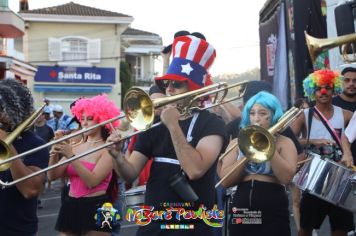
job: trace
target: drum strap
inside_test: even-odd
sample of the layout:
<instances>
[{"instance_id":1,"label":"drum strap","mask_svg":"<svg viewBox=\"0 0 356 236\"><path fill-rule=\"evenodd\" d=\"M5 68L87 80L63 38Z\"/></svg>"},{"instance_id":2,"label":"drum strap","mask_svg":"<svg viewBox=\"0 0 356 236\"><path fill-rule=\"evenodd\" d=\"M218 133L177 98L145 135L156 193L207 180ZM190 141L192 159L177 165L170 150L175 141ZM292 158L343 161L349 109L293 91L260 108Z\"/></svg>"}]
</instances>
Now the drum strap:
<instances>
[{"instance_id":1,"label":"drum strap","mask_svg":"<svg viewBox=\"0 0 356 236\"><path fill-rule=\"evenodd\" d=\"M316 107L313 108L315 109L314 111L319 117L322 122L329 132L337 144L340 148L342 150L341 142L339 137L337 136L336 132L329 122L328 121Z\"/></svg>"}]
</instances>

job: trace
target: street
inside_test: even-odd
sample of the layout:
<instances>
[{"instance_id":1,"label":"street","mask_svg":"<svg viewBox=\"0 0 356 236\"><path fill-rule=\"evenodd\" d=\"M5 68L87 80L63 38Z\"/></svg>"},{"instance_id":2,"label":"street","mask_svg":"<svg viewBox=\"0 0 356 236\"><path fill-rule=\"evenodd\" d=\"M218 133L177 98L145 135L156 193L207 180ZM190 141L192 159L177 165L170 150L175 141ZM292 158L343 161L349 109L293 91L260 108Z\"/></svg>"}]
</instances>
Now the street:
<instances>
[{"instance_id":1,"label":"street","mask_svg":"<svg viewBox=\"0 0 356 236\"><path fill-rule=\"evenodd\" d=\"M60 190L59 183L52 183L52 189L50 190L46 189L41 197L42 201L43 209L38 209L39 225L39 231L38 236L56 236L59 234L54 229L55 224L60 206ZM132 223L130 223L123 219L121 227L120 236L130 236L134 235L138 227ZM319 236L324 236L329 235L329 226L328 219L326 219L323 224L320 230L317 231ZM292 214L290 218L292 232L292 236L297 236L297 234ZM355 233L350 232L348 236L355 235ZM354 214L354 221L356 218L356 214ZM291 204L290 207L291 210Z\"/></svg>"}]
</instances>

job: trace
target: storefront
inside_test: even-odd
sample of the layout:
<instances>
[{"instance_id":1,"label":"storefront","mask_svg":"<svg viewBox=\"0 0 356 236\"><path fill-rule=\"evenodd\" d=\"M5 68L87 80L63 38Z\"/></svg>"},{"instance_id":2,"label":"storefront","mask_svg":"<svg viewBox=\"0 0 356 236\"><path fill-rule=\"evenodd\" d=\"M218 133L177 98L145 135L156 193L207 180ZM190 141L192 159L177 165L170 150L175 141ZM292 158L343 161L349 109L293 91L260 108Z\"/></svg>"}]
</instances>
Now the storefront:
<instances>
[{"instance_id":1,"label":"storefront","mask_svg":"<svg viewBox=\"0 0 356 236\"><path fill-rule=\"evenodd\" d=\"M91 97L101 93L105 93L109 94L113 92L115 82L116 68L82 67L50 66L38 66L38 70L34 78L33 90L42 97L37 98L42 100L46 98L53 104L59 104L63 106L66 112L69 112L69 104L80 97L86 96L87 97Z\"/></svg>"}]
</instances>

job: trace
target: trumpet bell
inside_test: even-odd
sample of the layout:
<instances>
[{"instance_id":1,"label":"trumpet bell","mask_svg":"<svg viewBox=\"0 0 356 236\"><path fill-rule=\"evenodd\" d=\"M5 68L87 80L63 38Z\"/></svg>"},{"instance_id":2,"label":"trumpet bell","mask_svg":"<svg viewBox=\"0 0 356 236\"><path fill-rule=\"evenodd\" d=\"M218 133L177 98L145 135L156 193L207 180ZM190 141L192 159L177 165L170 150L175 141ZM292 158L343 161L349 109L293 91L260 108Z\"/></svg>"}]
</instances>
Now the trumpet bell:
<instances>
[{"instance_id":1,"label":"trumpet bell","mask_svg":"<svg viewBox=\"0 0 356 236\"><path fill-rule=\"evenodd\" d=\"M273 157L275 149L275 137L265 129L259 126L255 125L251 125L240 130L238 137L239 143L239 148L247 158L251 161L255 163L260 163L268 161Z\"/></svg>"},{"instance_id":2,"label":"trumpet bell","mask_svg":"<svg viewBox=\"0 0 356 236\"><path fill-rule=\"evenodd\" d=\"M322 39L313 37L304 32L305 34L306 43L309 53L311 59L314 64L319 54L329 49L340 46L342 50L342 56L345 62L352 62L356 61L355 56L355 51L353 51L353 45L352 43L356 42L356 34L354 33L336 37L334 38L330 38ZM353 53L353 57L348 56L348 49L352 49Z\"/></svg>"},{"instance_id":3,"label":"trumpet bell","mask_svg":"<svg viewBox=\"0 0 356 236\"><path fill-rule=\"evenodd\" d=\"M7 143L1 140L0 141L0 161L4 161L8 159L10 155L10 152L9 147ZM10 168L11 164L10 162L6 163L5 163L1 165L0 166L0 172L3 171L4 171Z\"/></svg>"},{"instance_id":4,"label":"trumpet bell","mask_svg":"<svg viewBox=\"0 0 356 236\"><path fill-rule=\"evenodd\" d=\"M131 88L125 96L123 104L124 104L124 111L126 115L127 119L128 119L132 126L139 130L144 130L150 128L153 122L154 118L154 105L148 94L141 89L137 88Z\"/></svg>"}]
</instances>

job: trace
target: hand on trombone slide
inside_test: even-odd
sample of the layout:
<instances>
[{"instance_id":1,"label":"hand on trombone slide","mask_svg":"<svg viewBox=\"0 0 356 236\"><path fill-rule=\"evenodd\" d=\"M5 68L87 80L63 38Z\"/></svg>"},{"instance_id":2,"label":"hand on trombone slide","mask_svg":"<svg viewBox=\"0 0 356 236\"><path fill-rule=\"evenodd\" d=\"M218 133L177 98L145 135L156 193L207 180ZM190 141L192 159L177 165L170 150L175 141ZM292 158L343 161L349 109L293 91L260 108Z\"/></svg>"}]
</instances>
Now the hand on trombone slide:
<instances>
[{"instance_id":1,"label":"hand on trombone slide","mask_svg":"<svg viewBox=\"0 0 356 236\"><path fill-rule=\"evenodd\" d=\"M124 139L122 139L122 135L120 133L117 129L113 129L113 131L108 138L107 137L106 143L113 143L113 144L107 147L107 149L111 155L112 157L117 158L120 154L123 147Z\"/></svg>"},{"instance_id":2,"label":"hand on trombone slide","mask_svg":"<svg viewBox=\"0 0 356 236\"><path fill-rule=\"evenodd\" d=\"M56 155L63 156L67 158L74 156L73 149L72 151L72 146L67 142L63 142L65 141L61 142L52 146L50 153L50 155Z\"/></svg>"}]
</instances>

